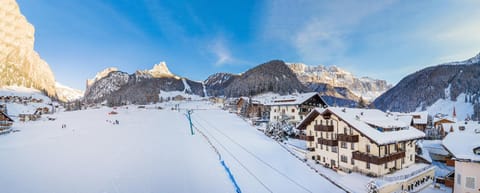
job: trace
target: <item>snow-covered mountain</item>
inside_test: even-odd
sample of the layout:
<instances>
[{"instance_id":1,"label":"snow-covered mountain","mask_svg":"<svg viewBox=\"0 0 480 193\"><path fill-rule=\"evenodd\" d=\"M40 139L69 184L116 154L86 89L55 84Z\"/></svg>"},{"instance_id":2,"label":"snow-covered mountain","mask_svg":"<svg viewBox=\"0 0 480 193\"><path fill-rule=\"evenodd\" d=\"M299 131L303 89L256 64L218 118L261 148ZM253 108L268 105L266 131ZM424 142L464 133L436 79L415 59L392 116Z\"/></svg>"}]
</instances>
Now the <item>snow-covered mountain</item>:
<instances>
[{"instance_id":1,"label":"snow-covered mountain","mask_svg":"<svg viewBox=\"0 0 480 193\"><path fill-rule=\"evenodd\" d=\"M451 116L455 107L458 119L461 120L469 116L475 118L480 117L480 54L465 61L446 63L426 68L409 75L401 80L399 83L379 97L374 102L375 106L383 110L406 112L426 110L431 114L443 113Z\"/></svg>"},{"instance_id":2,"label":"snow-covered mountain","mask_svg":"<svg viewBox=\"0 0 480 193\"><path fill-rule=\"evenodd\" d=\"M97 73L95 77L91 79L88 79L87 82L87 86L86 90L87 89L97 81L107 76L112 72L119 71L118 68L114 67L109 67Z\"/></svg>"},{"instance_id":3,"label":"snow-covered mountain","mask_svg":"<svg viewBox=\"0 0 480 193\"><path fill-rule=\"evenodd\" d=\"M44 92L51 96L56 96L55 81L54 76L49 66L39 55L34 49L34 28L21 13L18 5L15 0L2 0L0 3L0 54L0 86L13 86L13 85L31 88L35 88Z\"/></svg>"},{"instance_id":4,"label":"snow-covered mountain","mask_svg":"<svg viewBox=\"0 0 480 193\"><path fill-rule=\"evenodd\" d=\"M154 66L151 70L137 70L134 74L129 74L126 72L119 71L115 68L108 68L97 74L94 78L89 80L86 89L84 98L85 102L90 103L107 102L112 105L128 104L130 103L139 104L143 104L160 101L161 93L164 92L178 91L185 94L192 94L200 96L204 96L204 89L202 83L189 80L185 78L181 78L171 73L164 62Z\"/></svg>"},{"instance_id":5,"label":"snow-covered mountain","mask_svg":"<svg viewBox=\"0 0 480 193\"><path fill-rule=\"evenodd\" d=\"M56 91L58 99L65 102L72 101L82 98L84 94L84 92L80 90L71 88L60 83L56 82Z\"/></svg>"},{"instance_id":6,"label":"snow-covered mountain","mask_svg":"<svg viewBox=\"0 0 480 193\"><path fill-rule=\"evenodd\" d=\"M338 67L334 66L324 66L320 65L316 66L311 66L301 63L289 63L288 65L297 76L300 81L305 84L318 83L323 84L327 84L334 87L343 87L348 89L358 97L368 100L373 100L391 87L385 80L381 80L375 79L368 77L363 77L359 78L355 76L351 73Z\"/></svg>"}]
</instances>

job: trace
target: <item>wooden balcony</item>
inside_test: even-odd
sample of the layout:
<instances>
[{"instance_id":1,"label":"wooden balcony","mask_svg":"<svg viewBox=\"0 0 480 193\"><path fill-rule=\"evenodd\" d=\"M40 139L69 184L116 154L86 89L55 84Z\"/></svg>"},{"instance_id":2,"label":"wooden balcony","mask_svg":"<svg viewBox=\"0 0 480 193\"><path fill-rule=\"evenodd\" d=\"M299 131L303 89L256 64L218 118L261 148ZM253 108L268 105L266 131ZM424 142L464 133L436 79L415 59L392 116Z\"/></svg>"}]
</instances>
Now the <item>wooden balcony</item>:
<instances>
[{"instance_id":1,"label":"wooden balcony","mask_svg":"<svg viewBox=\"0 0 480 193\"><path fill-rule=\"evenodd\" d=\"M299 134L296 138L300 140L310 141L308 142L313 141L314 141L314 136L300 135Z\"/></svg>"},{"instance_id":2,"label":"wooden balcony","mask_svg":"<svg viewBox=\"0 0 480 193\"><path fill-rule=\"evenodd\" d=\"M351 142L355 143L359 142L359 136L357 135L352 135L342 134L338 134L338 140L340 141Z\"/></svg>"},{"instance_id":3,"label":"wooden balcony","mask_svg":"<svg viewBox=\"0 0 480 193\"><path fill-rule=\"evenodd\" d=\"M315 125L314 128L315 131L320 131L329 132L333 132L334 130L334 129L333 125Z\"/></svg>"},{"instance_id":4,"label":"wooden balcony","mask_svg":"<svg viewBox=\"0 0 480 193\"><path fill-rule=\"evenodd\" d=\"M329 146L338 146L338 140L332 140L320 138L318 138L318 144L321 144Z\"/></svg>"},{"instance_id":5,"label":"wooden balcony","mask_svg":"<svg viewBox=\"0 0 480 193\"><path fill-rule=\"evenodd\" d=\"M387 155L383 157L380 157L365 153L359 152L360 151L356 151L352 153L353 155L353 159L367 162L377 165L383 164L388 162L403 158L405 157L405 153L404 151L391 154Z\"/></svg>"}]
</instances>

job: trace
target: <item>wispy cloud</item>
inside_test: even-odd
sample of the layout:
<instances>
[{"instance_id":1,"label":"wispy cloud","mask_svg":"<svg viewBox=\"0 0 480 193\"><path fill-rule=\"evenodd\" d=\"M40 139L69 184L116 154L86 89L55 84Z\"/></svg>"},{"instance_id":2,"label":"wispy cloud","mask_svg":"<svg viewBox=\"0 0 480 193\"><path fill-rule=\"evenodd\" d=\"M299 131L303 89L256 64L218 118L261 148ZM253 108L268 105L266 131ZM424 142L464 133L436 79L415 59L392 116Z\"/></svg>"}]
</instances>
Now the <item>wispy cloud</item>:
<instances>
[{"instance_id":1,"label":"wispy cloud","mask_svg":"<svg viewBox=\"0 0 480 193\"><path fill-rule=\"evenodd\" d=\"M239 62L239 60L233 57L230 49L226 41L223 37L216 37L211 43L209 47L210 52L216 57L216 59L214 65L218 67Z\"/></svg>"},{"instance_id":2,"label":"wispy cloud","mask_svg":"<svg viewBox=\"0 0 480 193\"><path fill-rule=\"evenodd\" d=\"M349 36L355 29L363 19L390 6L394 1L377 2L335 1L325 1L327 2L303 0L305 1L272 1L266 5L269 8L264 30L265 36L287 41L293 46L302 60L312 62L321 62L330 61L342 57L350 45L348 41Z\"/></svg>"}]
</instances>

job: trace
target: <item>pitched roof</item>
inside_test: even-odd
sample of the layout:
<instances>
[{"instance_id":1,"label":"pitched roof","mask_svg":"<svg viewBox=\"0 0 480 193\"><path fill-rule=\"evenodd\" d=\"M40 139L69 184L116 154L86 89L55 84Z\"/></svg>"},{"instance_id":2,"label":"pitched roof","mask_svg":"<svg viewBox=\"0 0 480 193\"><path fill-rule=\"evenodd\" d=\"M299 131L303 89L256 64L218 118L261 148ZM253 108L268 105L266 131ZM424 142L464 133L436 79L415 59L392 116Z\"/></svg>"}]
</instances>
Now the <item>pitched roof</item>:
<instances>
[{"instance_id":1,"label":"pitched roof","mask_svg":"<svg viewBox=\"0 0 480 193\"><path fill-rule=\"evenodd\" d=\"M458 121L460 122L450 123L442 123L442 126L446 132L449 132L451 127L452 129L453 127L453 132L461 131L459 130L461 129L466 129L464 130L470 129L474 129L472 130L479 128L480 130L480 123L476 121Z\"/></svg>"},{"instance_id":2,"label":"pitched roof","mask_svg":"<svg viewBox=\"0 0 480 193\"><path fill-rule=\"evenodd\" d=\"M321 114L331 113L336 115L342 120L376 143L380 145L421 138L425 137L424 133L412 127L407 123L398 119L397 117L390 113L386 113L376 109L361 109L353 108L331 107L326 108L328 109L317 108L315 109L316 113L312 112L301 122L297 128L302 129L312 121L313 121L312 116L317 116ZM377 128L393 128L393 131L381 131Z\"/></svg>"},{"instance_id":3,"label":"pitched roof","mask_svg":"<svg viewBox=\"0 0 480 193\"><path fill-rule=\"evenodd\" d=\"M0 116L2 116L6 118L8 120L14 122L14 120L2 111L0 111Z\"/></svg>"},{"instance_id":4,"label":"pitched roof","mask_svg":"<svg viewBox=\"0 0 480 193\"><path fill-rule=\"evenodd\" d=\"M318 95L322 101L326 104L325 102L317 92L308 92L310 93L295 94L283 96L280 96L272 98L271 100L266 103L266 105L270 106L285 105L298 105L303 103L316 95Z\"/></svg>"},{"instance_id":5,"label":"pitched roof","mask_svg":"<svg viewBox=\"0 0 480 193\"><path fill-rule=\"evenodd\" d=\"M442 142L443 146L458 160L464 160L469 161L480 162L480 155L474 153L474 149L480 147L480 129L478 126L474 127L466 127L466 129L462 131L457 131L450 133L446 136Z\"/></svg>"},{"instance_id":6,"label":"pitched roof","mask_svg":"<svg viewBox=\"0 0 480 193\"><path fill-rule=\"evenodd\" d=\"M392 114L397 115L400 119L400 117L404 117L401 119L406 119L404 118L410 116L413 121L414 124L427 124L428 122L428 112L426 111L421 111L423 112L418 112L402 113L392 112Z\"/></svg>"}]
</instances>

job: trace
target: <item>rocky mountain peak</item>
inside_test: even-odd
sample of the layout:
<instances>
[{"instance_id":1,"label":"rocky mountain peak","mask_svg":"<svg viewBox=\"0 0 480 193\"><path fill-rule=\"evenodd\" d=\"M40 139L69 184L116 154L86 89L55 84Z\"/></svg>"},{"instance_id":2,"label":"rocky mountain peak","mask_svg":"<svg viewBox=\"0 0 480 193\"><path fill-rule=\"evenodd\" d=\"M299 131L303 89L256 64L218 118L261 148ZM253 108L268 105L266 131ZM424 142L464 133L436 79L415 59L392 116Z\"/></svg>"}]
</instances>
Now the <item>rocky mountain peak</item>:
<instances>
[{"instance_id":1,"label":"rocky mountain peak","mask_svg":"<svg viewBox=\"0 0 480 193\"><path fill-rule=\"evenodd\" d=\"M118 68L114 67L109 67L97 73L95 77L91 79L88 79L87 82L87 89L97 81L107 76L112 72L119 71Z\"/></svg>"},{"instance_id":2,"label":"rocky mountain peak","mask_svg":"<svg viewBox=\"0 0 480 193\"><path fill-rule=\"evenodd\" d=\"M373 100L391 87L385 80L380 80L367 77L363 77L359 78L355 76L351 73L339 67L335 66L324 66L322 65L312 66L301 63L287 63L290 69L296 74L298 78L303 84L307 85L326 84L330 85L334 87L341 87L349 89L357 97L361 97L367 100Z\"/></svg>"},{"instance_id":3,"label":"rocky mountain peak","mask_svg":"<svg viewBox=\"0 0 480 193\"><path fill-rule=\"evenodd\" d=\"M174 77L174 76L169 70L166 64L167 63L163 61L158 64L155 64L151 70L148 70L148 73L152 75L152 77L157 78L170 77Z\"/></svg>"}]
</instances>

